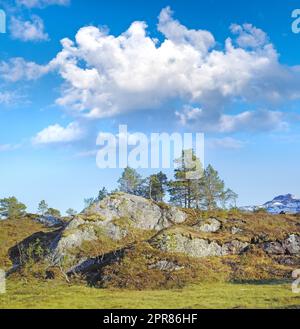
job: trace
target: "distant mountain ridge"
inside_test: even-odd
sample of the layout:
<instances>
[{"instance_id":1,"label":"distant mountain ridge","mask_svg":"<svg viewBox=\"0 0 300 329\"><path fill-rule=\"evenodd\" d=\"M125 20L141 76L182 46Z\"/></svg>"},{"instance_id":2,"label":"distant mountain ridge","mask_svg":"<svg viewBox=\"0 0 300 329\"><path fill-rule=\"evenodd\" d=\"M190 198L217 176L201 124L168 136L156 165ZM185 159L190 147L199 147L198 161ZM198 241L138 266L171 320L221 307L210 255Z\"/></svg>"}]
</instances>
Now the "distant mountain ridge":
<instances>
[{"instance_id":1,"label":"distant mountain ridge","mask_svg":"<svg viewBox=\"0 0 300 329\"><path fill-rule=\"evenodd\" d=\"M255 206L243 207L240 209L247 211L253 211L261 209L265 209L268 212L273 214L288 213L293 214L300 213L300 199L299 199L295 196L291 194L287 194L285 195L280 195L276 197L271 201L269 201L264 204L260 206Z\"/></svg>"}]
</instances>

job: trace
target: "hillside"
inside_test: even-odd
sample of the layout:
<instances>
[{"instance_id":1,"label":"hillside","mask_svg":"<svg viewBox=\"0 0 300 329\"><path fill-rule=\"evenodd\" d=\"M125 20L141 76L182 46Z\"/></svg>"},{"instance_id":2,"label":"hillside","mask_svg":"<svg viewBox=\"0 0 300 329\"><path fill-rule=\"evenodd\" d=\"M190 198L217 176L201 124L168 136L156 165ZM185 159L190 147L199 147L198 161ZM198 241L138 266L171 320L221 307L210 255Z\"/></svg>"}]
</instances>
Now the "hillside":
<instances>
[{"instance_id":1,"label":"hillside","mask_svg":"<svg viewBox=\"0 0 300 329\"><path fill-rule=\"evenodd\" d=\"M133 308L141 306L148 308L210 307L215 308L252 307L300 307L299 297L291 293L291 272L300 266L300 234L299 215L272 215L265 213L219 212L206 212L180 209L131 195L119 193L110 196L100 202L94 204L69 222L57 227L50 228L36 222L32 216L19 220L0 221L0 266L8 271L7 294L0 296L0 308L14 307L39 308L123 308Z\"/></svg>"},{"instance_id":2,"label":"hillside","mask_svg":"<svg viewBox=\"0 0 300 329\"><path fill-rule=\"evenodd\" d=\"M4 220L0 221L0 268L7 270L13 265L9 256L9 249L22 241L26 238L38 232L47 232L49 229L37 222L33 221L31 217L24 217L26 218L15 220Z\"/></svg>"},{"instance_id":3,"label":"hillside","mask_svg":"<svg viewBox=\"0 0 300 329\"><path fill-rule=\"evenodd\" d=\"M59 228L45 229L41 225L27 219L19 222L9 221L0 223L2 235L6 232L1 245L2 264L7 267L12 261L15 270L12 276L31 276L42 279L53 279L87 283L96 287L107 288L153 289L178 288L194 282L221 281L223 282L290 279L293 270L300 266L300 232L299 217L294 215L273 215L262 213L253 214L222 212L210 213L192 210L184 210L131 195L119 193L110 196L87 209L66 225Z\"/></svg>"}]
</instances>

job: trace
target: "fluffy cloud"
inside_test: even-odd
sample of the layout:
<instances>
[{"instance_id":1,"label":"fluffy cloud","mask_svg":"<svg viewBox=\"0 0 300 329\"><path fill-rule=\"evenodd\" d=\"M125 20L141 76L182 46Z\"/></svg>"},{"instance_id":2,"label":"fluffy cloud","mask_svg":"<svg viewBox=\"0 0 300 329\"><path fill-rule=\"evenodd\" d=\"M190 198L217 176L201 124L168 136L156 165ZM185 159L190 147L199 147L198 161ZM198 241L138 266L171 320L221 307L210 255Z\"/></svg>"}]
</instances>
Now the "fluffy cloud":
<instances>
[{"instance_id":1,"label":"fluffy cloud","mask_svg":"<svg viewBox=\"0 0 300 329\"><path fill-rule=\"evenodd\" d=\"M166 7L159 16L158 30L165 36L161 43L148 36L146 22L133 22L127 31L118 36L114 36L96 27L88 26L80 29L75 38L75 42L69 39L62 40L62 50L52 62L51 66L56 68L65 82L62 94L57 103L72 109L78 114L92 118L101 118L114 116L132 111L162 108L172 100L179 100L188 108L198 104L191 112L176 113L182 123L199 118L208 125L218 124L219 130L226 132L256 124L261 128L260 117L271 119L274 124L282 117L279 112L264 111L257 112L245 112L235 117L224 115L224 105L239 100L246 104L251 102L274 103L283 100L291 100L300 98L300 72L298 67L286 67L279 63L278 54L263 31L249 24L231 26L232 38L226 39L224 50L216 49L214 37L210 32L201 30L190 30L172 18L172 11Z\"/></svg>"},{"instance_id":2,"label":"fluffy cloud","mask_svg":"<svg viewBox=\"0 0 300 329\"><path fill-rule=\"evenodd\" d=\"M288 123L285 119L285 113L278 111L261 110L253 111L245 111L234 115L220 114L216 116L210 116L201 109L191 107L187 107L181 112L176 112L179 121L182 126L187 126L205 131L225 133L231 133L237 131L246 131L250 132L261 131L280 130L284 130L288 128Z\"/></svg>"},{"instance_id":3,"label":"fluffy cloud","mask_svg":"<svg viewBox=\"0 0 300 329\"><path fill-rule=\"evenodd\" d=\"M17 0L17 4L22 5L28 8L43 8L52 5L68 5L70 2L70 0Z\"/></svg>"},{"instance_id":4,"label":"fluffy cloud","mask_svg":"<svg viewBox=\"0 0 300 329\"><path fill-rule=\"evenodd\" d=\"M249 131L254 131L279 130L283 130L288 127L288 123L284 119L285 116L283 112L275 111L260 110L258 111L246 111L236 115L221 115L219 122L219 131L227 133L228 132L233 132L238 130Z\"/></svg>"},{"instance_id":5,"label":"fluffy cloud","mask_svg":"<svg viewBox=\"0 0 300 329\"><path fill-rule=\"evenodd\" d=\"M35 80L39 78L43 75L49 72L50 68L49 65L43 66L44 65L39 65L33 62L26 62L23 58L15 57L17 58L12 58L8 61L0 61L0 74L2 79L6 81L12 82L16 82L20 80Z\"/></svg>"},{"instance_id":6,"label":"fluffy cloud","mask_svg":"<svg viewBox=\"0 0 300 329\"><path fill-rule=\"evenodd\" d=\"M63 143L67 143L75 141L81 139L84 133L82 128L80 127L78 123L74 122L70 123L67 127L63 127L58 124L52 125L39 132L32 140L33 144L48 144Z\"/></svg>"},{"instance_id":7,"label":"fluffy cloud","mask_svg":"<svg viewBox=\"0 0 300 329\"><path fill-rule=\"evenodd\" d=\"M199 121L203 118L204 114L203 109L190 107L191 106L185 106L183 111L181 112L178 111L176 112L175 113L179 121L182 126L189 126L198 125Z\"/></svg>"},{"instance_id":8,"label":"fluffy cloud","mask_svg":"<svg viewBox=\"0 0 300 329\"><path fill-rule=\"evenodd\" d=\"M250 24L245 24L242 26L236 24L232 24L230 28L232 33L238 36L236 42L239 47L246 48L257 48L262 47L268 43L269 43L269 40L267 34L261 30L255 27Z\"/></svg>"},{"instance_id":9,"label":"fluffy cloud","mask_svg":"<svg viewBox=\"0 0 300 329\"><path fill-rule=\"evenodd\" d=\"M285 115L280 111L260 110L246 111L233 115L226 114L226 109L236 101L248 107L267 108L271 103L272 107L282 101L296 100L300 98L300 67L281 66L278 54L265 32L249 24L239 25L233 24L230 28L232 35L225 40L223 49L217 47L214 37L209 31L189 29L173 18L170 8L164 8L159 15L158 30L164 35L161 42L148 36L146 23L137 21L132 23L128 30L118 36L110 35L107 30L91 26L81 28L76 35L74 41L66 38L61 41L62 49L52 61L44 66L29 62L19 58L0 63L0 73L4 79L12 81L35 79L53 70L57 71L63 79L62 92L56 103L73 111L76 117L81 116L96 119L111 117L135 111L167 109L170 100L183 105L183 109L175 113L181 124L194 126L203 131L215 131L226 133L242 130L252 131L257 130L281 129L286 127Z\"/></svg>"},{"instance_id":10,"label":"fluffy cloud","mask_svg":"<svg viewBox=\"0 0 300 329\"><path fill-rule=\"evenodd\" d=\"M49 40L49 36L48 35L44 30L44 25L43 21L39 16L33 15L32 15L30 19L31 20L24 20L16 17L12 17L11 20L10 28L11 34L14 39L18 39L25 42L30 41L45 41Z\"/></svg>"}]
</instances>

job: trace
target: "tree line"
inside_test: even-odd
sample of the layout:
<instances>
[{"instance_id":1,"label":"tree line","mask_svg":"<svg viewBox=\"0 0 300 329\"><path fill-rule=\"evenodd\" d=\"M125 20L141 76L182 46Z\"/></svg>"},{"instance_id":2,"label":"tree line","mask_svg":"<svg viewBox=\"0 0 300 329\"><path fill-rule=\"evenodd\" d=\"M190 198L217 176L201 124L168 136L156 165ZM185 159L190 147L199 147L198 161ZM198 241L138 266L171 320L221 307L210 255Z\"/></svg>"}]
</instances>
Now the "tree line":
<instances>
[{"instance_id":1,"label":"tree line","mask_svg":"<svg viewBox=\"0 0 300 329\"><path fill-rule=\"evenodd\" d=\"M173 205L184 208L191 208L209 210L235 208L238 196L234 191L226 187L224 182L212 165L208 165L205 169L202 166L200 159L198 159L192 150L187 150L182 152L182 156L176 160L177 166L175 170L173 179L169 181L166 174L161 171L148 177L144 178L134 169L129 167L125 168L118 182L118 188L110 193L103 187L96 198L91 198L85 199L85 206L87 207L94 203L102 200L110 194L118 192L122 192L139 196L158 202L168 202ZM193 168L188 164L192 158ZM192 175L190 174L197 171L198 175ZM198 174L200 169L201 175Z\"/></svg>"},{"instance_id":2,"label":"tree line","mask_svg":"<svg viewBox=\"0 0 300 329\"><path fill-rule=\"evenodd\" d=\"M169 180L166 174L161 171L148 177L144 178L134 169L129 167L125 168L121 176L118 181L118 188L110 193L104 186L99 192L97 198L88 198L84 200L86 208L94 203L102 200L111 194L118 192L122 192L139 196L158 202L167 202L178 207L200 209L212 211L218 209L236 208L236 203L238 196L234 191L226 187L224 182L219 176L218 172L210 164L204 169L201 163L192 150L187 150L182 152L181 157L176 160L177 165L174 174L174 178ZM6 198L0 200L0 217L11 219L23 217L26 213L26 206L14 197ZM38 205L38 213L42 216L62 217L59 210L49 207L44 199ZM68 209L66 212L69 217L74 217L77 213L72 209ZM193 172L198 174L193 176Z\"/></svg>"}]
</instances>

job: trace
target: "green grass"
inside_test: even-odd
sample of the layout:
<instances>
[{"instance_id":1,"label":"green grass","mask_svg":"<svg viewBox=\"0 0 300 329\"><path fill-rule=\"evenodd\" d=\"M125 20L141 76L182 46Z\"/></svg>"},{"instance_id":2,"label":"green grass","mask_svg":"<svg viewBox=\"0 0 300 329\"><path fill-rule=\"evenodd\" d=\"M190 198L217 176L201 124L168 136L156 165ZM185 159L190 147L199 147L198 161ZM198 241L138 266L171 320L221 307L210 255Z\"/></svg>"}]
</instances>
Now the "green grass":
<instances>
[{"instance_id":1,"label":"green grass","mask_svg":"<svg viewBox=\"0 0 300 329\"><path fill-rule=\"evenodd\" d=\"M247 284L219 283L215 284L211 283L192 285L182 290L144 291L120 290L104 290L78 285L69 285L55 281L26 283L10 279L7 283L7 293L0 296L0 309L10 308L41 309L66 308L79 309L106 309L110 308L155 309L169 308L182 309L212 308L216 309L241 308L300 308L300 294L293 294L289 283L265 283Z\"/></svg>"}]
</instances>

